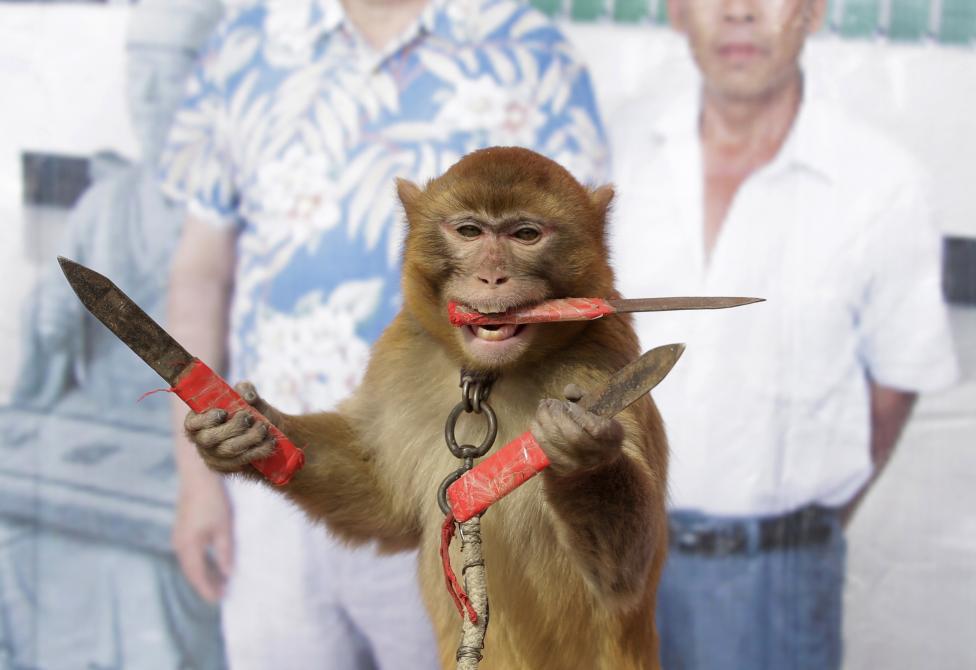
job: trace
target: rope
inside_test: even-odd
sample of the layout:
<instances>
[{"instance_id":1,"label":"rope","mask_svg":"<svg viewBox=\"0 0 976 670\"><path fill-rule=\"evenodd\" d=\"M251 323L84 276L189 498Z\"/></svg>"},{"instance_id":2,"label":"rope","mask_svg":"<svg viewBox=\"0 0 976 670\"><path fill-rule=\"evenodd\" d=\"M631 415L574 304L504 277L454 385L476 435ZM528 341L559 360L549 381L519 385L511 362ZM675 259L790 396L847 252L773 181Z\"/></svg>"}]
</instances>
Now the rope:
<instances>
[{"instance_id":1,"label":"rope","mask_svg":"<svg viewBox=\"0 0 976 670\"><path fill-rule=\"evenodd\" d=\"M461 525L460 533L462 541L461 550L464 557L462 572L466 591L470 600L470 604L477 613L476 618L464 617L462 624L462 633L456 657L457 661L457 670L476 670L481 659L488 622L488 602L480 523L480 516L476 516Z\"/></svg>"}]
</instances>

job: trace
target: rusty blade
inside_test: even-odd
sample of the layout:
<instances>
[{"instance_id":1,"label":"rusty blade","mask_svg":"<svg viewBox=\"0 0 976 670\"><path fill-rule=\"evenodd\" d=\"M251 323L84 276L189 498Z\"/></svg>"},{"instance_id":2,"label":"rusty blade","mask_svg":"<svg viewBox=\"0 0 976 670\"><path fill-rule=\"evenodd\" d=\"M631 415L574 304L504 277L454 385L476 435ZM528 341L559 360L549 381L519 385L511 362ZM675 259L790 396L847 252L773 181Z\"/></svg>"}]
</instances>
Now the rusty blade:
<instances>
[{"instance_id":1,"label":"rusty blade","mask_svg":"<svg viewBox=\"0 0 976 670\"><path fill-rule=\"evenodd\" d=\"M187 351L108 278L72 260L59 256L58 261L70 285L83 304L90 312L171 385L175 385L177 377L194 359Z\"/></svg>"},{"instance_id":2,"label":"rusty blade","mask_svg":"<svg viewBox=\"0 0 976 670\"><path fill-rule=\"evenodd\" d=\"M662 298L630 299L611 299L606 302L618 312L641 312L713 309L722 309L740 306L764 301L764 298L744 297L664 297Z\"/></svg>"},{"instance_id":3,"label":"rusty blade","mask_svg":"<svg viewBox=\"0 0 976 670\"><path fill-rule=\"evenodd\" d=\"M602 386L585 395L578 403L581 407L605 417L611 417L627 407L653 388L665 378L685 349L685 344L677 343L657 347L646 352L640 357L617 372Z\"/></svg>"}]
</instances>

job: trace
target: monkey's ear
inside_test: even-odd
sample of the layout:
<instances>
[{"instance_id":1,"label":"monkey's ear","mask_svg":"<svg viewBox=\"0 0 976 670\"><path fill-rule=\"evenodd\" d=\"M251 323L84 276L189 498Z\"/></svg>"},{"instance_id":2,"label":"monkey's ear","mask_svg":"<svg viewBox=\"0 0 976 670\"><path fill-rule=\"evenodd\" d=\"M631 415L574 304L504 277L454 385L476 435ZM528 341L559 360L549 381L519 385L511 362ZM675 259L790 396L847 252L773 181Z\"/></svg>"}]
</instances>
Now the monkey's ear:
<instances>
[{"instance_id":1,"label":"monkey's ear","mask_svg":"<svg viewBox=\"0 0 976 670\"><path fill-rule=\"evenodd\" d=\"M606 215L609 205L615 194L612 185L606 184L590 191L590 200L593 205L602 215Z\"/></svg>"},{"instance_id":2,"label":"monkey's ear","mask_svg":"<svg viewBox=\"0 0 976 670\"><path fill-rule=\"evenodd\" d=\"M417 185L410 181L399 177L396 180L397 193L399 198L405 209L410 210L414 204L421 195L422 191Z\"/></svg>"}]
</instances>

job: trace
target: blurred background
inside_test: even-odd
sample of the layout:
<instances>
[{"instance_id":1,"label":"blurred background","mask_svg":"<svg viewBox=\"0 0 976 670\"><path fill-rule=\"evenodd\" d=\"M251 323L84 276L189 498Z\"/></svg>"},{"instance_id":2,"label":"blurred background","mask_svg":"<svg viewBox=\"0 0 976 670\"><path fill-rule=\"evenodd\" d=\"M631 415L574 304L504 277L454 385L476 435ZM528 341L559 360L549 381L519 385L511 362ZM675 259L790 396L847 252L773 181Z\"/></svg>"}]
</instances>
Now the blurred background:
<instances>
[{"instance_id":1,"label":"blurred background","mask_svg":"<svg viewBox=\"0 0 976 670\"><path fill-rule=\"evenodd\" d=\"M805 70L838 102L900 140L925 165L934 181L939 226L944 236L943 277L964 381L945 393L922 398L886 474L868 498L850 530L845 612L845 668L976 668L976 425L976 43L976 0L832 0L828 26L807 45ZM28 524L47 524L103 542L126 541L132 550L165 557L175 481L164 424L138 464L124 453L92 448L125 432L125 420L110 427L111 437L91 438L103 427L70 423L64 430L85 437L76 445L45 445L44 458L62 459L66 465L57 477L38 474L36 450L27 458L20 446L38 437L41 425L25 426L25 414L9 407L27 345L25 335L33 285L61 248L70 210L92 183L140 159L140 147L126 106L125 31L132 5L124 0L63 2L0 1L0 293L0 513ZM605 123L610 127L631 98L656 90L663 108L672 95L691 85L693 68L682 40L668 30L664 0L537 0L532 4L558 19L591 68ZM118 492L118 479L127 477L136 491ZM10 530L0 532L0 546L10 540ZM164 407L165 397L144 400Z\"/></svg>"}]
</instances>

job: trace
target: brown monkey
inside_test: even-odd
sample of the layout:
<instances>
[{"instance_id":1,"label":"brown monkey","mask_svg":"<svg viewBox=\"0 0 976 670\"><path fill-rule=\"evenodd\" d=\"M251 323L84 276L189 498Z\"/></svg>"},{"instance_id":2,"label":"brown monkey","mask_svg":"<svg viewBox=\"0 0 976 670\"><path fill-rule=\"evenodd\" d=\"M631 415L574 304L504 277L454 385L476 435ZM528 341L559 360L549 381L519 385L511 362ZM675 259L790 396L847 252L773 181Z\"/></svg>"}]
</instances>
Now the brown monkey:
<instances>
[{"instance_id":1,"label":"brown monkey","mask_svg":"<svg viewBox=\"0 0 976 670\"><path fill-rule=\"evenodd\" d=\"M607 260L605 220L613 189L586 190L564 168L537 154L521 148L493 148L471 153L423 189L402 179L397 186L409 226L404 255L402 311L377 342L362 386L335 412L298 416L284 415L262 401L250 385L241 385L244 397L306 451L307 463L281 491L313 517L324 521L334 533L353 542L376 540L389 549L421 546L421 587L438 636L443 667L453 667L461 620L445 586L437 554L442 516L434 497L438 484L459 464L442 442L445 417L458 400L460 368L497 373L489 400L499 419L498 447L530 427L552 463L549 469L491 508L482 522L491 616L482 666L485 670L606 669L658 668L654 613L655 591L666 548L665 496L666 444L660 418L648 395L610 421L557 398L571 384L592 388L640 354L629 318L618 316L588 322L455 329L448 322L446 304L453 300L483 312L497 312L554 298L583 295L614 296L613 276ZM186 426L205 461L215 470L260 477L248 464L274 448L263 425L251 425L243 412L229 419L217 410L187 417ZM461 422L458 441L481 442L482 424Z\"/></svg>"}]
</instances>

